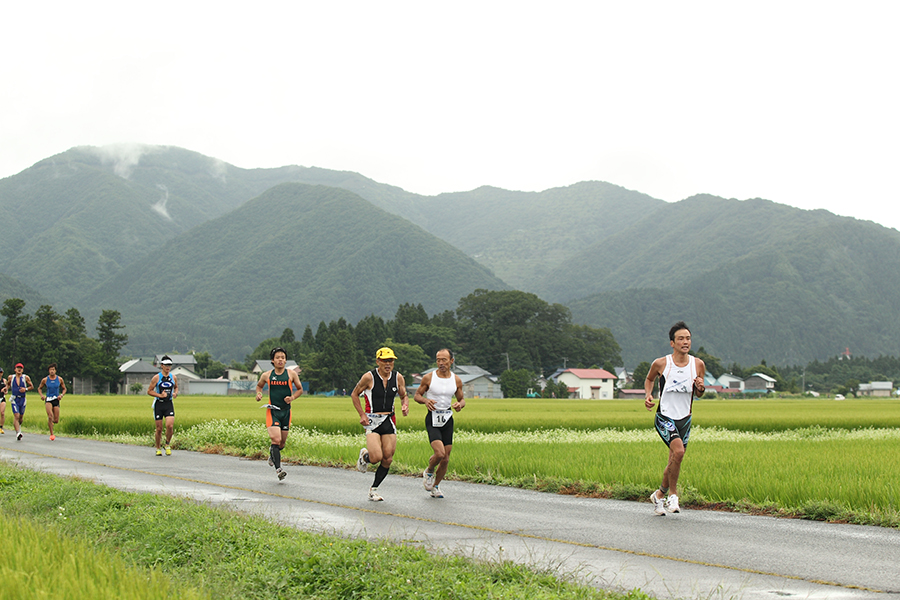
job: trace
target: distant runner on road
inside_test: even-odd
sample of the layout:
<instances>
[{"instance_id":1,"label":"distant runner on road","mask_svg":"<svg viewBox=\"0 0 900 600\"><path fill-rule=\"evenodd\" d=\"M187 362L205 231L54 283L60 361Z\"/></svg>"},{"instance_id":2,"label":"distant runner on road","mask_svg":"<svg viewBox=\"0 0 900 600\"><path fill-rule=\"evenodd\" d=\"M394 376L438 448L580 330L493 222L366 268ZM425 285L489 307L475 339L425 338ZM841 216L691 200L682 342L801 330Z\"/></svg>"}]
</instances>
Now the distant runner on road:
<instances>
[{"instance_id":1,"label":"distant runner on road","mask_svg":"<svg viewBox=\"0 0 900 600\"><path fill-rule=\"evenodd\" d=\"M705 391L704 381L705 365L703 361L689 354L691 347L691 333L684 321L678 321L669 331L670 344L673 350L672 354L656 359L652 364L644 383L646 409L654 409L653 389L655 381L659 379L659 403L655 419L656 430L669 449L668 463L664 471L660 487L651 494L650 500L654 505L654 512L661 516L680 512L677 491L677 483L691 428L691 415L693 398L702 396Z\"/></svg>"},{"instance_id":2,"label":"distant runner on road","mask_svg":"<svg viewBox=\"0 0 900 600\"><path fill-rule=\"evenodd\" d=\"M60 405L60 401L67 391L64 380L57 375L57 363L51 363L48 367L48 376L44 377L38 385L38 390L41 396L44 401L48 419L49 437L51 441L55 441L54 429L54 425L59 423ZM46 388L46 395L42 392Z\"/></svg>"},{"instance_id":3,"label":"distant runner on road","mask_svg":"<svg viewBox=\"0 0 900 600\"><path fill-rule=\"evenodd\" d=\"M7 384L11 394L10 403L13 411L14 419L14 425L16 433L16 439L21 441L23 434L21 430L26 407L26 392L34 389L33 384L29 376L24 374L24 365L21 363L16 363L14 370L14 374L9 377Z\"/></svg>"},{"instance_id":4,"label":"distant runner on road","mask_svg":"<svg viewBox=\"0 0 900 600\"><path fill-rule=\"evenodd\" d=\"M444 498L439 486L447 471L453 442L454 422L451 409L459 411L466 406L460 377L451 371L454 358L451 350L445 348L436 352L436 362L438 366L436 370L423 376L414 398L417 403L424 404L428 410L425 419L425 425L430 444L434 452L423 474L425 490L430 492L432 497Z\"/></svg>"},{"instance_id":5,"label":"distant runner on road","mask_svg":"<svg viewBox=\"0 0 900 600\"><path fill-rule=\"evenodd\" d=\"M383 347L376 352L376 360L377 368L364 374L351 393L351 399L360 419L360 424L366 429L366 446L360 450L357 466L359 471L365 473L369 463L379 463L373 484L369 491L368 500L373 501L383 501L377 490L388 473L396 448L397 437L396 420L394 412L394 397L400 395L402 415L409 416L409 401L403 376L393 370L396 357L391 348ZM362 406L361 395L366 405Z\"/></svg>"},{"instance_id":6,"label":"distant runner on road","mask_svg":"<svg viewBox=\"0 0 900 600\"><path fill-rule=\"evenodd\" d=\"M271 443L268 462L269 466L274 467L279 480L283 480L287 476L281 465L281 452L284 448L288 437L291 421L291 402L304 393L297 371L286 369L286 351L280 347L275 347L269 354L274 368L261 374L257 384L256 401L262 401L264 386L269 385L269 403L266 409L266 424Z\"/></svg>"},{"instance_id":7,"label":"distant runner on road","mask_svg":"<svg viewBox=\"0 0 900 600\"><path fill-rule=\"evenodd\" d=\"M3 375L4 371L0 366L0 434L5 434L3 427L5 423L6 401L7 383L6 379Z\"/></svg>"},{"instance_id":8,"label":"distant runner on road","mask_svg":"<svg viewBox=\"0 0 900 600\"><path fill-rule=\"evenodd\" d=\"M160 361L160 372L152 378L147 390L147 394L155 398L153 405L155 424L155 440L156 456L162 456L161 443L163 425L165 421L165 452L167 456L171 454L171 441L174 431L174 400L178 394L178 386L177 377L170 373L174 362L168 355L164 355Z\"/></svg>"}]
</instances>

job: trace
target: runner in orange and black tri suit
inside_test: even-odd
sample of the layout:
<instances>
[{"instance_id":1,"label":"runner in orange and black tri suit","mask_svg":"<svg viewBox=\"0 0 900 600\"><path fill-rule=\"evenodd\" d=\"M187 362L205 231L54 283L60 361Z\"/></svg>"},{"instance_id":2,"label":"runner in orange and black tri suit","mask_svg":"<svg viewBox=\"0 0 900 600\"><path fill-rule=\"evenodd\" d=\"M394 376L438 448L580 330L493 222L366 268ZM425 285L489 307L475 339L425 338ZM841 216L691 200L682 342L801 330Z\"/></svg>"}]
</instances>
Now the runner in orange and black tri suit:
<instances>
[{"instance_id":1,"label":"runner in orange and black tri suit","mask_svg":"<svg viewBox=\"0 0 900 600\"><path fill-rule=\"evenodd\" d=\"M257 384L256 401L262 400L264 387L269 385L269 406L266 410L266 424L271 443L268 464L275 468L278 479L283 480L286 474L281 465L281 451L285 446L288 437L291 421L291 402L304 393L297 371L286 369L286 351L280 347L276 347L270 353L273 369L262 373Z\"/></svg>"},{"instance_id":2,"label":"runner in orange and black tri suit","mask_svg":"<svg viewBox=\"0 0 900 600\"><path fill-rule=\"evenodd\" d=\"M383 501L377 490L388 473L396 448L396 421L394 411L394 401L396 396L400 396L402 415L409 416L409 401L403 376L393 370L395 355L389 347L383 347L376 352L376 360L377 368L364 374L351 393L351 400L360 417L360 422L366 430L366 446L360 450L357 467L361 472L366 472L368 463L379 463L373 484L369 491L368 497L369 501ZM363 407L360 395L365 399L365 407Z\"/></svg>"}]
</instances>

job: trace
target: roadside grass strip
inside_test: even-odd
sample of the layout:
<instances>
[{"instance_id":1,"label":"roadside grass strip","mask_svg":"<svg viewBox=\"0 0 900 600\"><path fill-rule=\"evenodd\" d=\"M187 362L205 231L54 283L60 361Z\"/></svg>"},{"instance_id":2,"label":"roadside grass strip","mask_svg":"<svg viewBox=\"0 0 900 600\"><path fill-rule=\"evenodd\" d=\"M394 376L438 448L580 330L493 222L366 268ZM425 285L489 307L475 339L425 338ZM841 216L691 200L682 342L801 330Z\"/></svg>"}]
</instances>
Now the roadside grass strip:
<instances>
[{"instance_id":1,"label":"roadside grass strip","mask_svg":"<svg viewBox=\"0 0 900 600\"><path fill-rule=\"evenodd\" d=\"M4 546L3 598L145 598L144 590L159 598L231 598L242 599L315 598L320 600L365 598L550 599L612 599L643 600L649 598L637 589L625 595L600 590L559 577L550 570L536 570L506 561L483 561L459 556L433 555L418 547L382 542L368 542L299 531L263 519L166 496L132 493L48 474L18 469L0 462L0 514L17 514L17 519L0 521L5 531L16 537L16 526L26 533L14 546ZM107 595L103 586L92 587L96 575L112 577L115 570L127 591ZM52 569L46 559L59 556L59 577L71 581L71 589L47 577ZM33 594L10 595L10 578L17 577L15 589L45 590L41 578L57 588ZM123 579L130 569L108 565L134 565L134 579ZM159 572L170 578L172 587L150 587L167 584ZM60 546L47 545L55 538Z\"/></svg>"},{"instance_id":2,"label":"roadside grass strip","mask_svg":"<svg viewBox=\"0 0 900 600\"><path fill-rule=\"evenodd\" d=\"M77 539L61 532L57 524L45 522L49 519L60 521L68 520L64 506L55 508L55 517L47 513L41 523L0 511L0 528L5 534L4 547L0 557L0 581L2 585L0 596L8 600L25 600L55 598L70 600L114 599L119 600L145 600L176 597L183 600L201 599L211 597L183 583L177 585L158 568L140 567L102 547L98 548L83 538Z\"/></svg>"}]
</instances>

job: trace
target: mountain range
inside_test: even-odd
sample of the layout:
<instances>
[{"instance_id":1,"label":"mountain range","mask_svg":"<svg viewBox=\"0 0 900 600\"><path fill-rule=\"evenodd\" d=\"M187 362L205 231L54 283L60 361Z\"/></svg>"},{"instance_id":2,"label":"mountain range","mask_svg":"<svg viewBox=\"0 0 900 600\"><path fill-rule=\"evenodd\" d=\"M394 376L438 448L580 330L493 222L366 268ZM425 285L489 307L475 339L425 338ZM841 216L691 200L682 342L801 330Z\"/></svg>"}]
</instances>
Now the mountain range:
<instances>
[{"instance_id":1,"label":"mountain range","mask_svg":"<svg viewBox=\"0 0 900 600\"><path fill-rule=\"evenodd\" d=\"M425 197L351 173L295 165L272 169L243 169L185 149L154 146L75 147L0 181L0 212L8 226L0 241L0 298L23 297L31 311L44 302L62 311L76 306L89 321L103 309L120 310L130 340L126 350L136 355L194 348L224 359L244 357L262 339L342 317L353 322L370 313L390 318L401 303L421 303L430 314L455 308L458 299L477 289L520 289L568 306L577 322L612 330L627 366L667 353L666 331L674 320L687 319L698 346L730 363L799 364L836 355L846 347L861 355L900 354L900 326L893 322L900 306L900 232L869 222L752 199L742 201L699 195L673 204L605 182L582 182L541 192L518 192L489 187Z\"/></svg>"}]
</instances>

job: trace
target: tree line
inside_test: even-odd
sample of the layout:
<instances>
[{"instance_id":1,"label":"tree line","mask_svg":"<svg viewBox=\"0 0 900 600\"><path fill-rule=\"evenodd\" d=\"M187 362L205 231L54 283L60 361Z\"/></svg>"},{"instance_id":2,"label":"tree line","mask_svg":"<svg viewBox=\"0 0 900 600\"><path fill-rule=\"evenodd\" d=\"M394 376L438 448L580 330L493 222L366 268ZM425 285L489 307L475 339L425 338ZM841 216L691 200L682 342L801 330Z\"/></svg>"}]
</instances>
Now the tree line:
<instances>
[{"instance_id":1,"label":"tree line","mask_svg":"<svg viewBox=\"0 0 900 600\"><path fill-rule=\"evenodd\" d=\"M96 325L96 339L88 336L84 319L76 308L71 308L63 314L59 314L49 305L42 305L31 315L24 313L26 301L16 298L6 299L0 309L0 314L4 319L0 333L0 365L6 365L10 373L12 365L21 362L26 367L26 372L39 373L44 372L49 364L57 363L58 373L71 383L73 377L92 378L97 390L106 389L107 383L114 387L121 378L119 367L119 356L129 337L122 331L120 311L103 310Z\"/></svg>"},{"instance_id":2,"label":"tree line","mask_svg":"<svg viewBox=\"0 0 900 600\"><path fill-rule=\"evenodd\" d=\"M519 291L491 291L480 289L459 300L457 311L448 310L430 317L421 304L404 303L399 306L392 320L371 314L352 326L344 318L320 323L315 332L308 324L298 341L292 328L285 329L280 337L263 340L245 360L245 367L250 370L257 359L268 359L270 350L281 345L303 369L302 379L310 382L311 391L350 390L365 370L373 368L375 351L382 346L390 346L398 357L394 368L405 375L422 372L433 366L435 353L445 346L454 352L457 364L473 364L501 377L501 387L506 381L512 396L524 396L527 387L535 387L536 377L549 375L559 367L604 368L611 370L622 365L621 350L609 329L572 324L569 309L559 304L550 304L533 294Z\"/></svg>"}]
</instances>

